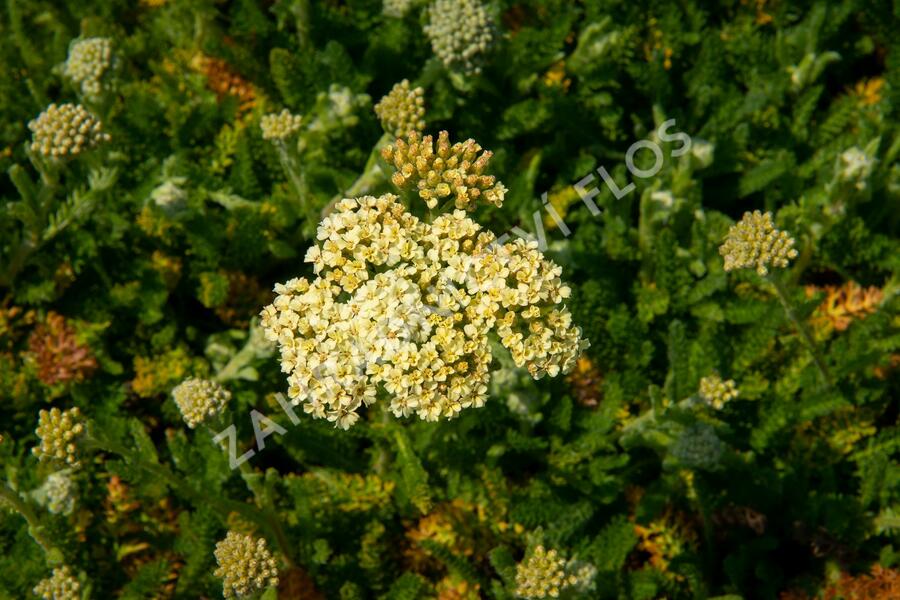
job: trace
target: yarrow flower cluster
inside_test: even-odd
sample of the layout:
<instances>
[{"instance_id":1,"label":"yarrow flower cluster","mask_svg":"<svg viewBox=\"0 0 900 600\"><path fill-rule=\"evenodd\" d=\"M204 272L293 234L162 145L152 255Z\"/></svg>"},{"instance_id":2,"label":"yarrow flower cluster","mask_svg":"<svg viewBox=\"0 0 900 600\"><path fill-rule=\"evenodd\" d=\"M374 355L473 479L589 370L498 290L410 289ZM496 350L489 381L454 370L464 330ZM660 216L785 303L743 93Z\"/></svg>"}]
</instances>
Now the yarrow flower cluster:
<instances>
[{"instance_id":1,"label":"yarrow flower cluster","mask_svg":"<svg viewBox=\"0 0 900 600\"><path fill-rule=\"evenodd\" d=\"M172 396L182 415L186 424L193 429L208 419L218 415L227 405L231 397L231 393L218 383L210 380L195 378L188 378L173 389Z\"/></svg>"},{"instance_id":2,"label":"yarrow flower cluster","mask_svg":"<svg viewBox=\"0 0 900 600\"><path fill-rule=\"evenodd\" d=\"M717 410L722 409L728 401L738 398L739 394L736 384L733 380L724 380L719 376L714 374L701 379L699 386L699 395L708 405Z\"/></svg>"},{"instance_id":3,"label":"yarrow flower cluster","mask_svg":"<svg viewBox=\"0 0 900 600\"><path fill-rule=\"evenodd\" d=\"M471 139L450 145L448 132L440 131L436 149L431 135L426 135L420 141L418 132L413 131L408 134L407 140L397 139L395 144L382 148L382 156L398 170L392 176L392 181L399 189L414 189L430 209L437 207L439 202L452 197L456 209L474 210L478 201L482 199L498 207L502 205L507 189L493 176L483 174L493 154Z\"/></svg>"},{"instance_id":4,"label":"yarrow flower cluster","mask_svg":"<svg viewBox=\"0 0 900 600\"><path fill-rule=\"evenodd\" d=\"M39 422L36 433L40 440L40 445L32 449L33 454L40 460L57 460L64 461L72 467L80 466L78 455L78 441L85 432L85 424L79 409L76 407L66 411L61 411L57 408L39 411Z\"/></svg>"},{"instance_id":5,"label":"yarrow flower cluster","mask_svg":"<svg viewBox=\"0 0 900 600\"><path fill-rule=\"evenodd\" d=\"M516 574L516 595L522 598L531 599L556 598L564 591L572 587L585 588L592 582L597 570L591 565L583 565L578 568L572 560L568 562L554 549L547 550L540 544L534 550L528 559L517 565Z\"/></svg>"},{"instance_id":6,"label":"yarrow flower cluster","mask_svg":"<svg viewBox=\"0 0 900 600\"><path fill-rule=\"evenodd\" d=\"M408 80L405 79L393 86L391 90L374 108L376 114L380 120L385 131L399 137L407 134L412 131L422 131L425 127L424 89L420 87L411 88Z\"/></svg>"},{"instance_id":7,"label":"yarrow flower cluster","mask_svg":"<svg viewBox=\"0 0 900 600\"><path fill-rule=\"evenodd\" d=\"M435 55L449 68L458 69L467 75L480 73L480 60L493 43L494 33L494 25L485 5L478 0L435 0L428 9L428 22L423 29L430 41Z\"/></svg>"},{"instance_id":8,"label":"yarrow flower cluster","mask_svg":"<svg viewBox=\"0 0 900 600\"><path fill-rule=\"evenodd\" d=\"M717 435L712 427L704 423L696 423L683 431L671 446L671 454L685 467L691 469L711 469L718 464L724 452L724 445Z\"/></svg>"},{"instance_id":9,"label":"yarrow flower cluster","mask_svg":"<svg viewBox=\"0 0 900 600\"><path fill-rule=\"evenodd\" d=\"M60 105L51 104L35 119L29 122L28 127L33 133L32 142L30 147L33 152L37 152L46 157L57 159L77 155L109 140L110 136L103 131L102 123L81 105L68 103Z\"/></svg>"},{"instance_id":10,"label":"yarrow flower cluster","mask_svg":"<svg viewBox=\"0 0 900 600\"><path fill-rule=\"evenodd\" d=\"M852 183L857 190L864 190L867 186L867 181L871 174L875 164L876 160L861 149L854 146L840 154L837 161L838 175L838 180Z\"/></svg>"},{"instance_id":11,"label":"yarrow flower cluster","mask_svg":"<svg viewBox=\"0 0 900 600\"><path fill-rule=\"evenodd\" d=\"M279 582L277 563L267 546L266 540L229 530L224 540L218 542L214 553L218 566L213 575L223 580L223 594L225 598L249 596L268 587L277 587Z\"/></svg>"},{"instance_id":12,"label":"yarrow flower cluster","mask_svg":"<svg viewBox=\"0 0 900 600\"><path fill-rule=\"evenodd\" d=\"M51 577L41 580L33 590L34 594L45 600L79 600L81 597L81 584L72 574L69 566L62 566L53 570Z\"/></svg>"},{"instance_id":13,"label":"yarrow flower cluster","mask_svg":"<svg viewBox=\"0 0 900 600\"><path fill-rule=\"evenodd\" d=\"M544 258L534 242L517 241L501 245L461 210L441 215L428 225L408 212L395 195L342 200L318 228L319 245L311 247L305 257L319 277L311 282L301 278L276 286L277 299L260 313L267 338L279 343L282 370L288 374L288 396L316 418L326 418L346 430L357 421L359 408L374 403L381 388L391 396L390 410L398 417L414 414L428 421L454 417L464 408L482 406L486 401L492 357L487 335L495 330L515 361L535 378L569 371L587 344L566 308L558 306L571 292L559 279L561 268Z\"/></svg>"},{"instance_id":14,"label":"yarrow flower cluster","mask_svg":"<svg viewBox=\"0 0 900 600\"><path fill-rule=\"evenodd\" d=\"M64 75L80 86L82 95L90 97L97 97L102 91L101 80L111 65L112 53L110 40L106 38L95 37L76 41L70 48L68 57L64 69Z\"/></svg>"},{"instance_id":15,"label":"yarrow flower cluster","mask_svg":"<svg viewBox=\"0 0 900 600\"><path fill-rule=\"evenodd\" d=\"M797 257L797 250L793 248L794 240L788 233L775 228L771 213L745 212L741 221L730 228L725 241L719 248L720 255L724 257L724 271L748 268L755 268L758 274L762 276L767 275L769 266L781 268L787 267L790 259Z\"/></svg>"},{"instance_id":16,"label":"yarrow flower cluster","mask_svg":"<svg viewBox=\"0 0 900 600\"><path fill-rule=\"evenodd\" d=\"M74 509L77 492L75 484L68 471L59 471L48 476L43 488L47 498L47 507L50 512L54 514L67 515L72 513Z\"/></svg>"},{"instance_id":17,"label":"yarrow flower cluster","mask_svg":"<svg viewBox=\"0 0 900 600\"><path fill-rule=\"evenodd\" d=\"M280 141L286 140L300 130L303 118L299 115L292 115L288 109L284 109L279 113L271 113L263 116L260 121L260 125L264 139Z\"/></svg>"}]
</instances>

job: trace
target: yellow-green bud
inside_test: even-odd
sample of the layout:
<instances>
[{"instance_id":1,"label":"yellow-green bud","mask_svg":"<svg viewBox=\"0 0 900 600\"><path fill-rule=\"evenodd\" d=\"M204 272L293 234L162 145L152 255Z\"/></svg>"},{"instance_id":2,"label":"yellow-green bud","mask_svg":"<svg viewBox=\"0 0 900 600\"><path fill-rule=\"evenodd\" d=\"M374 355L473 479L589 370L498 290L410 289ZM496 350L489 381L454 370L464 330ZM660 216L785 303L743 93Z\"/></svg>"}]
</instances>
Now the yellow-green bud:
<instances>
[{"instance_id":1,"label":"yellow-green bud","mask_svg":"<svg viewBox=\"0 0 900 600\"><path fill-rule=\"evenodd\" d=\"M302 118L300 115L292 115L288 109L284 109L279 113L272 113L265 115L261 118L260 124L263 138L267 140L280 141L285 140L296 133L301 128Z\"/></svg>"},{"instance_id":2,"label":"yellow-green bud","mask_svg":"<svg viewBox=\"0 0 900 600\"><path fill-rule=\"evenodd\" d=\"M428 9L429 23L424 26L424 31L430 40L434 53L448 68L457 69L467 74L480 72L480 59L493 43L494 27L485 5L478 0L435 0Z\"/></svg>"},{"instance_id":3,"label":"yellow-green bud","mask_svg":"<svg viewBox=\"0 0 900 600\"><path fill-rule=\"evenodd\" d=\"M724 271L748 268L755 268L758 274L762 276L767 275L769 266L781 268L787 267L790 259L797 257L797 250L793 248L794 240L788 233L774 228L772 213L745 212L741 221L731 227L724 242L718 250L724 258Z\"/></svg>"},{"instance_id":4,"label":"yellow-green bud","mask_svg":"<svg viewBox=\"0 0 900 600\"><path fill-rule=\"evenodd\" d=\"M101 79L110 66L112 56L110 39L95 37L78 41L71 45L63 73L80 87L82 94L89 97L98 96L102 90Z\"/></svg>"},{"instance_id":5,"label":"yellow-green bud","mask_svg":"<svg viewBox=\"0 0 900 600\"><path fill-rule=\"evenodd\" d=\"M277 586L279 581L276 561L268 549L265 540L229 530L225 539L217 543L214 554L219 566L215 572L215 576L223 580L223 594L225 598L244 597L269 587Z\"/></svg>"},{"instance_id":6,"label":"yellow-green bud","mask_svg":"<svg viewBox=\"0 0 900 600\"><path fill-rule=\"evenodd\" d=\"M28 127L33 133L30 149L48 158L59 159L77 155L109 140L109 135L103 132L102 123L81 105L67 103L61 105L51 104L35 119L28 123Z\"/></svg>"},{"instance_id":7,"label":"yellow-green bud","mask_svg":"<svg viewBox=\"0 0 900 600\"><path fill-rule=\"evenodd\" d=\"M380 120L385 131L399 137L406 135L412 131L422 131L425 127L424 89L420 87L411 88L408 80L404 79L399 83L394 85L390 92L385 96L381 100L374 108L376 114Z\"/></svg>"},{"instance_id":8,"label":"yellow-green bud","mask_svg":"<svg viewBox=\"0 0 900 600\"><path fill-rule=\"evenodd\" d=\"M34 594L45 600L79 600L81 597L81 587L80 582L72 575L68 566L63 566L53 570L51 577L41 580L33 590Z\"/></svg>"},{"instance_id":9,"label":"yellow-green bud","mask_svg":"<svg viewBox=\"0 0 900 600\"><path fill-rule=\"evenodd\" d=\"M699 395L707 404L717 410L722 409L727 402L738 397L739 393L734 380L724 380L719 376L714 374L701 379L699 386Z\"/></svg>"},{"instance_id":10,"label":"yellow-green bud","mask_svg":"<svg viewBox=\"0 0 900 600\"><path fill-rule=\"evenodd\" d=\"M196 378L188 378L173 389L172 396L182 415L186 424L192 429L209 419L219 414L227 405L231 397L230 392L214 381Z\"/></svg>"},{"instance_id":11,"label":"yellow-green bud","mask_svg":"<svg viewBox=\"0 0 900 600\"><path fill-rule=\"evenodd\" d=\"M78 442L85 431L85 425L78 407L65 411L61 411L57 408L39 411L39 422L36 433L40 440L40 444L32 449L33 454L40 460L56 460L63 461L73 467L81 466L78 457Z\"/></svg>"}]
</instances>

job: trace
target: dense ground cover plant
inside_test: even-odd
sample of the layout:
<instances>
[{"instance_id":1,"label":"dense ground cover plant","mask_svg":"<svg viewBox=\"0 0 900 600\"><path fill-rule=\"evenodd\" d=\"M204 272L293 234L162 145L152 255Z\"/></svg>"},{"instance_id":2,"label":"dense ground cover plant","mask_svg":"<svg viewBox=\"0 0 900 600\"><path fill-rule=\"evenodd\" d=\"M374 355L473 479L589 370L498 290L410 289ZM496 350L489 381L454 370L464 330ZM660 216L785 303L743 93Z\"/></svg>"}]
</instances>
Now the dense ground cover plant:
<instances>
[{"instance_id":1,"label":"dense ground cover plant","mask_svg":"<svg viewBox=\"0 0 900 600\"><path fill-rule=\"evenodd\" d=\"M893 598L900 588L900 434L900 281L900 140L898 133L900 9L888 2L575 2L559 0L9 0L0 7L0 422L0 598L536 598Z\"/></svg>"}]
</instances>

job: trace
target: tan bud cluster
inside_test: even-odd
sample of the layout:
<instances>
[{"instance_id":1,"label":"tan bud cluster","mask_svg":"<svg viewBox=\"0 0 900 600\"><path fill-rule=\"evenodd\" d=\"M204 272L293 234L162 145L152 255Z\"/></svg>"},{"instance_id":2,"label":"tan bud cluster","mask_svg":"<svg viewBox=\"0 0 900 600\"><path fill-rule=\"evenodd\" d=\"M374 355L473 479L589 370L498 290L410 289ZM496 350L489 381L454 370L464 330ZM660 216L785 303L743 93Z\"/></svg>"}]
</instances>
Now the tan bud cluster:
<instances>
[{"instance_id":1,"label":"tan bud cluster","mask_svg":"<svg viewBox=\"0 0 900 600\"><path fill-rule=\"evenodd\" d=\"M395 84L391 90L374 108L376 114L386 132L398 137L406 135L413 130L419 132L425 129L425 122L424 91L422 87L411 88L408 80L404 79L399 83Z\"/></svg>"},{"instance_id":2,"label":"tan bud cluster","mask_svg":"<svg viewBox=\"0 0 900 600\"><path fill-rule=\"evenodd\" d=\"M259 538L229 530L224 540L218 542L214 553L218 566L213 575L223 580L223 594L225 598L246 597L270 587L276 587L279 583L277 563L267 546L265 539Z\"/></svg>"},{"instance_id":3,"label":"tan bud cluster","mask_svg":"<svg viewBox=\"0 0 900 600\"><path fill-rule=\"evenodd\" d=\"M278 141L286 140L300 130L303 118L299 115L292 115L288 109L284 109L279 113L271 113L263 116L260 121L260 126L263 138L267 140Z\"/></svg>"},{"instance_id":4,"label":"tan bud cluster","mask_svg":"<svg viewBox=\"0 0 900 600\"><path fill-rule=\"evenodd\" d=\"M186 424L192 429L218 414L225 409L231 397L231 393L218 383L210 380L195 378L188 378L173 389L172 396L182 415Z\"/></svg>"},{"instance_id":5,"label":"tan bud cluster","mask_svg":"<svg viewBox=\"0 0 900 600\"><path fill-rule=\"evenodd\" d=\"M428 22L423 29L430 41L435 54L446 67L459 70L466 74L479 73L481 69L480 63L483 56L493 44L494 26L486 6L478 0L435 0L428 9Z\"/></svg>"},{"instance_id":6,"label":"tan bud cluster","mask_svg":"<svg viewBox=\"0 0 900 600\"><path fill-rule=\"evenodd\" d=\"M728 401L738 398L739 394L736 384L733 380L724 380L719 376L714 374L701 379L699 386L699 395L707 404L717 410L721 410Z\"/></svg>"},{"instance_id":7,"label":"tan bud cluster","mask_svg":"<svg viewBox=\"0 0 900 600\"><path fill-rule=\"evenodd\" d=\"M596 569L591 565L579 565L573 561L567 561L554 549L546 550L542 545L538 545L533 551L528 559L517 565L516 574L516 595L521 598L532 599L558 598L561 593L572 588L585 588L590 585L596 573Z\"/></svg>"},{"instance_id":8,"label":"tan bud cluster","mask_svg":"<svg viewBox=\"0 0 900 600\"><path fill-rule=\"evenodd\" d=\"M760 276L766 275L770 266L781 268L787 267L790 259L797 257L797 250L793 248L794 240L788 233L775 228L771 213L745 212L741 221L731 227L724 242L719 249L720 255L724 257L724 270L729 271L737 269L754 268Z\"/></svg>"},{"instance_id":9,"label":"tan bud cluster","mask_svg":"<svg viewBox=\"0 0 900 600\"><path fill-rule=\"evenodd\" d=\"M106 38L95 37L81 40L71 45L63 73L76 84L80 86L82 94L89 97L97 97L103 89L101 81L111 64L112 57L111 42Z\"/></svg>"},{"instance_id":10,"label":"tan bud cluster","mask_svg":"<svg viewBox=\"0 0 900 600\"><path fill-rule=\"evenodd\" d=\"M33 590L34 594L45 600L80 600L81 596L81 584L72 574L69 566L63 566L53 570L52 576L41 581L38 584Z\"/></svg>"},{"instance_id":11,"label":"tan bud cluster","mask_svg":"<svg viewBox=\"0 0 900 600\"><path fill-rule=\"evenodd\" d=\"M67 103L61 105L51 104L35 119L29 122L28 127L33 133L31 150L49 158L58 159L77 155L109 140L110 136L103 131L102 123L81 105Z\"/></svg>"},{"instance_id":12,"label":"tan bud cluster","mask_svg":"<svg viewBox=\"0 0 900 600\"><path fill-rule=\"evenodd\" d=\"M32 453L40 460L56 460L63 461L73 467L80 466L78 455L78 440L85 432L85 425L80 411L77 407L66 411L61 411L57 408L39 411L39 422L36 433L40 440L40 445L33 448Z\"/></svg>"},{"instance_id":13,"label":"tan bud cluster","mask_svg":"<svg viewBox=\"0 0 900 600\"><path fill-rule=\"evenodd\" d=\"M408 133L407 140L397 139L395 144L382 149L382 156L398 170L392 175L392 181L399 189L416 191L430 209L436 208L441 201L452 197L456 209L474 210L478 201L483 200L498 207L502 205L507 190L494 176L483 174L493 154L471 139L450 145L448 132L440 131L436 146L430 134L420 140L418 132Z\"/></svg>"}]
</instances>

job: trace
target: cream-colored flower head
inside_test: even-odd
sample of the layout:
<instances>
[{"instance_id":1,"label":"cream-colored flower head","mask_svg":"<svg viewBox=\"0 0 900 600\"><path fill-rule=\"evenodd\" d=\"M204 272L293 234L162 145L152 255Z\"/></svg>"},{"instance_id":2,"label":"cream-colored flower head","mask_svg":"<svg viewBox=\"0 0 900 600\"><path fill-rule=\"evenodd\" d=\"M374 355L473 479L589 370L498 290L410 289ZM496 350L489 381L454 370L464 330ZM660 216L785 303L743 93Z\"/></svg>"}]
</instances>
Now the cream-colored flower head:
<instances>
[{"instance_id":1,"label":"cream-colored flower head","mask_svg":"<svg viewBox=\"0 0 900 600\"><path fill-rule=\"evenodd\" d=\"M574 561L567 561L554 549L547 550L541 545L537 545L528 559L517 565L516 574L516 595L521 598L532 599L555 598L559 597L560 593L572 588L578 588L585 589L591 584L597 570L591 565L578 563Z\"/></svg>"},{"instance_id":2,"label":"cream-colored flower head","mask_svg":"<svg viewBox=\"0 0 900 600\"><path fill-rule=\"evenodd\" d=\"M279 584L277 562L269 550L265 539L233 531L229 531L224 540L218 542L214 553L218 566L213 575L223 580L223 594L225 598L246 597L270 587L275 587Z\"/></svg>"},{"instance_id":3,"label":"cream-colored flower head","mask_svg":"<svg viewBox=\"0 0 900 600\"><path fill-rule=\"evenodd\" d=\"M102 78L111 65L112 57L111 42L108 38L95 37L77 41L71 45L63 73L76 84L80 86L81 92L85 97L96 97L102 92Z\"/></svg>"},{"instance_id":4,"label":"cream-colored flower head","mask_svg":"<svg viewBox=\"0 0 900 600\"><path fill-rule=\"evenodd\" d=\"M559 279L560 268L544 258L533 244L519 242L500 245L462 210L440 215L429 225L407 212L396 196L390 195L342 200L321 224L317 233L319 244L310 248L306 256L318 277L313 281L294 279L275 287L276 300L261 311L261 323L268 338L279 344L282 370L288 374L288 396L316 418L326 418L345 429L357 422L359 409L375 402L380 389L391 395L391 411L398 417L414 414L429 421L456 416L462 409L482 406L486 400L492 359L488 333L495 332L520 366L526 367L534 378L568 371L587 344L562 302L571 292Z\"/></svg>"},{"instance_id":5,"label":"cream-colored flower head","mask_svg":"<svg viewBox=\"0 0 900 600\"><path fill-rule=\"evenodd\" d=\"M225 409L231 397L231 393L218 383L210 380L195 378L188 378L173 389L172 396L182 415L186 424L192 429L218 414Z\"/></svg>"},{"instance_id":6,"label":"cream-colored flower head","mask_svg":"<svg viewBox=\"0 0 900 600\"><path fill-rule=\"evenodd\" d=\"M397 137L406 135L412 131L422 131L425 127L424 89L420 87L411 88L408 80L404 79L399 83L394 85L390 92L374 107L375 112L380 120L385 131Z\"/></svg>"},{"instance_id":7,"label":"cream-colored flower head","mask_svg":"<svg viewBox=\"0 0 900 600\"><path fill-rule=\"evenodd\" d=\"M45 600L79 600L81 597L81 584L72 574L69 566L62 566L53 570L51 577L41 580L33 590L34 594Z\"/></svg>"},{"instance_id":8,"label":"cream-colored flower head","mask_svg":"<svg viewBox=\"0 0 900 600\"><path fill-rule=\"evenodd\" d=\"M423 29L431 43L433 51L446 67L459 70L467 74L480 72L481 57L491 48L494 36L494 25L485 5L478 0L435 0L428 9L428 22Z\"/></svg>"},{"instance_id":9,"label":"cream-colored flower head","mask_svg":"<svg viewBox=\"0 0 900 600\"><path fill-rule=\"evenodd\" d=\"M394 18L402 18L407 14L414 3L415 0L383 0L383 15Z\"/></svg>"},{"instance_id":10,"label":"cream-colored flower head","mask_svg":"<svg viewBox=\"0 0 900 600\"><path fill-rule=\"evenodd\" d=\"M49 158L58 159L77 155L109 140L110 136L103 131L102 123L81 105L67 103L61 105L51 104L35 119L29 122L28 127L33 132L31 150Z\"/></svg>"},{"instance_id":11,"label":"cream-colored flower head","mask_svg":"<svg viewBox=\"0 0 900 600\"><path fill-rule=\"evenodd\" d=\"M85 425L79 409L76 407L63 412L56 408L39 411L39 422L35 432L40 439L40 444L32 449L33 454L40 460L56 460L63 461L73 467L80 466L78 454L78 441L85 432Z\"/></svg>"},{"instance_id":12,"label":"cream-colored flower head","mask_svg":"<svg viewBox=\"0 0 900 600\"><path fill-rule=\"evenodd\" d=\"M793 248L794 240L788 233L775 228L771 213L745 212L741 221L731 227L724 242L718 250L724 258L724 270L729 271L737 269L754 268L761 277L767 274L769 267L783 268L788 266L790 260L797 256L797 250Z\"/></svg>"},{"instance_id":13,"label":"cream-colored flower head","mask_svg":"<svg viewBox=\"0 0 900 600\"><path fill-rule=\"evenodd\" d=\"M739 394L736 384L733 380L724 380L719 376L714 374L709 376L702 378L699 385L699 395L708 405L717 410L721 410L728 401L738 398Z\"/></svg>"},{"instance_id":14,"label":"cream-colored flower head","mask_svg":"<svg viewBox=\"0 0 900 600\"><path fill-rule=\"evenodd\" d=\"M263 116L260 122L263 138L267 140L280 141L286 140L300 130L303 118L299 115L292 115L288 109L284 109L279 113L271 113Z\"/></svg>"},{"instance_id":15,"label":"cream-colored flower head","mask_svg":"<svg viewBox=\"0 0 900 600\"><path fill-rule=\"evenodd\" d=\"M47 498L47 507L50 512L54 514L68 515L72 513L74 509L77 494L77 490L69 470L56 472L48 476L43 488Z\"/></svg>"},{"instance_id":16,"label":"cream-colored flower head","mask_svg":"<svg viewBox=\"0 0 900 600\"><path fill-rule=\"evenodd\" d=\"M498 207L502 205L507 190L494 176L483 174L493 154L471 139L450 145L448 132L440 131L436 146L430 134L420 140L418 132L409 132L407 140L397 139L395 144L382 148L382 156L398 170L392 175L392 182L401 190L415 190L431 210L447 199L452 198L457 209L474 210L481 199Z\"/></svg>"}]
</instances>

